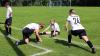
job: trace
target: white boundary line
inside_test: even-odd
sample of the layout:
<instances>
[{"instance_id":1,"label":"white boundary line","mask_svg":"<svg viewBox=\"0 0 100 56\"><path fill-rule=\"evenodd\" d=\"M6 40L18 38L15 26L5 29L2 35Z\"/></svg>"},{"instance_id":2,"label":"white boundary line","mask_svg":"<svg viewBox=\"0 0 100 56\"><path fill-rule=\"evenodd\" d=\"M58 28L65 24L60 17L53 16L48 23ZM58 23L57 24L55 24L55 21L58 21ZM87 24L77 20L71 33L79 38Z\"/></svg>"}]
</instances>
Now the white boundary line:
<instances>
[{"instance_id":1,"label":"white boundary line","mask_svg":"<svg viewBox=\"0 0 100 56\"><path fill-rule=\"evenodd\" d=\"M36 47L40 49L44 50L44 52L37 53L30 56L35 56L47 54L48 53L53 51L45 48L39 47L41 46L34 45L30 43L27 45L30 45L34 47Z\"/></svg>"},{"instance_id":2,"label":"white boundary line","mask_svg":"<svg viewBox=\"0 0 100 56\"><path fill-rule=\"evenodd\" d=\"M48 53L53 51L46 48L41 47L32 43L27 44L33 47L37 47L36 48L44 50L44 52L42 52L30 55L31 56L35 56L47 54ZM18 40L18 39L13 38L15 37L10 37L10 39L15 40L19 41Z\"/></svg>"},{"instance_id":3,"label":"white boundary line","mask_svg":"<svg viewBox=\"0 0 100 56\"><path fill-rule=\"evenodd\" d=\"M32 43L27 44L33 47L37 47L36 48L44 50L43 52L38 53L30 55L31 56L37 56L46 54L50 52L51 52L53 51L46 48L44 48ZM19 40L11 36L8 37L11 39L16 41L20 41ZM22 30L21 29L14 27L11 28L18 30ZM0 34L1 36L5 36L2 34Z\"/></svg>"}]
</instances>

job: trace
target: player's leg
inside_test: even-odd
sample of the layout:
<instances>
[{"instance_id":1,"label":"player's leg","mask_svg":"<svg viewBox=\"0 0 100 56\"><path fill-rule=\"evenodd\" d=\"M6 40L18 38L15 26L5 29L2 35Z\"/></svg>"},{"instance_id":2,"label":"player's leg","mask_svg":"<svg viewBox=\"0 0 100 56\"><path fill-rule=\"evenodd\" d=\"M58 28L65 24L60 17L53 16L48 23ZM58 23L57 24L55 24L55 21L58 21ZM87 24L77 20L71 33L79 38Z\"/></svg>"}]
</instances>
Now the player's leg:
<instances>
[{"instance_id":1,"label":"player's leg","mask_svg":"<svg viewBox=\"0 0 100 56\"><path fill-rule=\"evenodd\" d=\"M43 33L39 33L39 35L50 35L52 33L50 32L41 32Z\"/></svg>"},{"instance_id":2,"label":"player's leg","mask_svg":"<svg viewBox=\"0 0 100 56\"><path fill-rule=\"evenodd\" d=\"M92 53L95 53L95 49L92 43L88 38L87 36L82 36L82 38L88 45L92 50Z\"/></svg>"},{"instance_id":3,"label":"player's leg","mask_svg":"<svg viewBox=\"0 0 100 56\"><path fill-rule=\"evenodd\" d=\"M29 43L29 37L25 37L26 38L22 41L26 42L24 43L27 44Z\"/></svg>"},{"instance_id":4,"label":"player's leg","mask_svg":"<svg viewBox=\"0 0 100 56\"><path fill-rule=\"evenodd\" d=\"M9 25L5 24L6 35L8 35L9 31L8 30L8 26Z\"/></svg>"},{"instance_id":5,"label":"player's leg","mask_svg":"<svg viewBox=\"0 0 100 56\"><path fill-rule=\"evenodd\" d=\"M24 44L28 44L29 42L29 36L24 34L23 35L23 39L19 41L17 41L15 42L16 46Z\"/></svg>"},{"instance_id":6,"label":"player's leg","mask_svg":"<svg viewBox=\"0 0 100 56\"><path fill-rule=\"evenodd\" d=\"M51 37L55 37L56 35L56 31L51 31Z\"/></svg>"},{"instance_id":7,"label":"player's leg","mask_svg":"<svg viewBox=\"0 0 100 56\"><path fill-rule=\"evenodd\" d=\"M68 42L70 45L72 37L71 30L68 32Z\"/></svg>"},{"instance_id":8,"label":"player's leg","mask_svg":"<svg viewBox=\"0 0 100 56\"><path fill-rule=\"evenodd\" d=\"M6 19L5 24L6 35L8 35L8 31L9 33L8 28L8 19Z\"/></svg>"},{"instance_id":9,"label":"player's leg","mask_svg":"<svg viewBox=\"0 0 100 56\"><path fill-rule=\"evenodd\" d=\"M86 31L84 30L79 31L81 32L79 35L79 37L83 39L88 45L91 49L93 54L94 52L95 54L95 49L92 43L87 36Z\"/></svg>"},{"instance_id":10,"label":"player's leg","mask_svg":"<svg viewBox=\"0 0 100 56\"><path fill-rule=\"evenodd\" d=\"M11 26L10 24L8 27L9 30L8 31L11 36L11 29L12 31Z\"/></svg>"},{"instance_id":11,"label":"player's leg","mask_svg":"<svg viewBox=\"0 0 100 56\"><path fill-rule=\"evenodd\" d=\"M23 37L23 39L19 41L17 41L15 42L16 46L24 44L28 44L29 42L29 37Z\"/></svg>"},{"instance_id":12,"label":"player's leg","mask_svg":"<svg viewBox=\"0 0 100 56\"><path fill-rule=\"evenodd\" d=\"M23 31L23 40L25 43L26 44L30 43L29 42L30 36L31 36L33 32L34 31L27 28L26 27Z\"/></svg>"},{"instance_id":13,"label":"player's leg","mask_svg":"<svg viewBox=\"0 0 100 56\"><path fill-rule=\"evenodd\" d=\"M42 42L42 39L36 36L36 42L38 43Z\"/></svg>"},{"instance_id":14,"label":"player's leg","mask_svg":"<svg viewBox=\"0 0 100 56\"><path fill-rule=\"evenodd\" d=\"M12 17L10 17L8 26L9 32L10 36L11 34L11 32L12 28L11 30L12 21Z\"/></svg>"},{"instance_id":15,"label":"player's leg","mask_svg":"<svg viewBox=\"0 0 100 56\"><path fill-rule=\"evenodd\" d=\"M56 32L52 32L53 36L53 37L57 37L55 36L60 35L60 31L54 31Z\"/></svg>"},{"instance_id":16,"label":"player's leg","mask_svg":"<svg viewBox=\"0 0 100 56\"><path fill-rule=\"evenodd\" d=\"M56 35L60 35L60 31L56 31L55 33Z\"/></svg>"},{"instance_id":17,"label":"player's leg","mask_svg":"<svg viewBox=\"0 0 100 56\"><path fill-rule=\"evenodd\" d=\"M71 43L72 35L71 30L69 30L68 33L68 47L72 46L71 45Z\"/></svg>"},{"instance_id":18,"label":"player's leg","mask_svg":"<svg viewBox=\"0 0 100 56\"><path fill-rule=\"evenodd\" d=\"M25 33L23 33L23 39L21 41L22 44L28 44L29 42L29 35Z\"/></svg>"},{"instance_id":19,"label":"player's leg","mask_svg":"<svg viewBox=\"0 0 100 56\"><path fill-rule=\"evenodd\" d=\"M23 44L25 44L29 43L29 38L30 34L29 33L29 29L26 28L22 30L23 38L22 40L18 41L16 41L15 45L16 43L16 46Z\"/></svg>"},{"instance_id":20,"label":"player's leg","mask_svg":"<svg viewBox=\"0 0 100 56\"><path fill-rule=\"evenodd\" d=\"M57 35L60 35L60 31L56 32L59 34Z\"/></svg>"}]
</instances>

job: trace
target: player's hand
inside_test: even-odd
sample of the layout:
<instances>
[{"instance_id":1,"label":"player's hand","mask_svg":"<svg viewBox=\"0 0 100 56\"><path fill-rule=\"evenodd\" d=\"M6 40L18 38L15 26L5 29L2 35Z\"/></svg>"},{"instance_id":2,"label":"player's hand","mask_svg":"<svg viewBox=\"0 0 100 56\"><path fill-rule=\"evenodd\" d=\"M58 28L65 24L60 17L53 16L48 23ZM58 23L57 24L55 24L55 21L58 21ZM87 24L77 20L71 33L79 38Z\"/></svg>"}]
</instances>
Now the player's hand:
<instances>
[{"instance_id":1,"label":"player's hand","mask_svg":"<svg viewBox=\"0 0 100 56\"><path fill-rule=\"evenodd\" d=\"M67 28L64 29L67 31Z\"/></svg>"},{"instance_id":2,"label":"player's hand","mask_svg":"<svg viewBox=\"0 0 100 56\"><path fill-rule=\"evenodd\" d=\"M67 30L67 28L65 27L66 32Z\"/></svg>"},{"instance_id":3,"label":"player's hand","mask_svg":"<svg viewBox=\"0 0 100 56\"><path fill-rule=\"evenodd\" d=\"M68 31L67 30L66 25L64 30Z\"/></svg>"}]
</instances>

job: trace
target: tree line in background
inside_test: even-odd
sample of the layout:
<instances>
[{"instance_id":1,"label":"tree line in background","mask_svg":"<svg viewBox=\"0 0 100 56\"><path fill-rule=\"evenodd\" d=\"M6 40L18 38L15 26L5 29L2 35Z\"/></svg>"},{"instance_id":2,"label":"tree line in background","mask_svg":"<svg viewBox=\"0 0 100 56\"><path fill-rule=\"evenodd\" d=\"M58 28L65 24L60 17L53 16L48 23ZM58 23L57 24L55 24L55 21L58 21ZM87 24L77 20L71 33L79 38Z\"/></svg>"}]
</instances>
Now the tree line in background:
<instances>
[{"instance_id":1,"label":"tree line in background","mask_svg":"<svg viewBox=\"0 0 100 56\"><path fill-rule=\"evenodd\" d=\"M74 6L100 6L100 0L0 0L0 6L5 6L3 5L7 2L10 2L10 5L13 6L69 6L71 1L71 5Z\"/></svg>"}]
</instances>

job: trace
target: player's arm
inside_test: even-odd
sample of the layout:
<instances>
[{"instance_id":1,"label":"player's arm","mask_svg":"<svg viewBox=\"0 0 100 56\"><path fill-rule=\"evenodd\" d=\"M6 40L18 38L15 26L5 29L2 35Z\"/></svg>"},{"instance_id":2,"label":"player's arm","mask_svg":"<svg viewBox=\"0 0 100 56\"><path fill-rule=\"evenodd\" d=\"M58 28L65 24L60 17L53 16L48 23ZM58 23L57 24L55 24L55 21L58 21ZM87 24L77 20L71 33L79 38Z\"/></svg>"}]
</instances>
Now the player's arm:
<instances>
[{"instance_id":1,"label":"player's arm","mask_svg":"<svg viewBox=\"0 0 100 56\"><path fill-rule=\"evenodd\" d=\"M9 14L10 17L12 14L12 10L13 9L9 8L10 13Z\"/></svg>"},{"instance_id":2,"label":"player's arm","mask_svg":"<svg viewBox=\"0 0 100 56\"><path fill-rule=\"evenodd\" d=\"M9 16L13 15L12 14L12 12L10 12Z\"/></svg>"},{"instance_id":3,"label":"player's arm","mask_svg":"<svg viewBox=\"0 0 100 56\"><path fill-rule=\"evenodd\" d=\"M67 31L68 33L68 28L69 28L68 25L69 27L69 23L67 21L65 27L65 28Z\"/></svg>"},{"instance_id":4,"label":"player's arm","mask_svg":"<svg viewBox=\"0 0 100 56\"><path fill-rule=\"evenodd\" d=\"M69 15L66 21L65 29L66 29L68 33L69 30L69 25L70 21L70 17Z\"/></svg>"},{"instance_id":5,"label":"player's arm","mask_svg":"<svg viewBox=\"0 0 100 56\"><path fill-rule=\"evenodd\" d=\"M35 35L37 40L40 41L41 41L39 33L39 29L35 29Z\"/></svg>"},{"instance_id":6,"label":"player's arm","mask_svg":"<svg viewBox=\"0 0 100 56\"><path fill-rule=\"evenodd\" d=\"M43 32L47 31L50 27L50 25L46 28L45 29Z\"/></svg>"}]
</instances>

